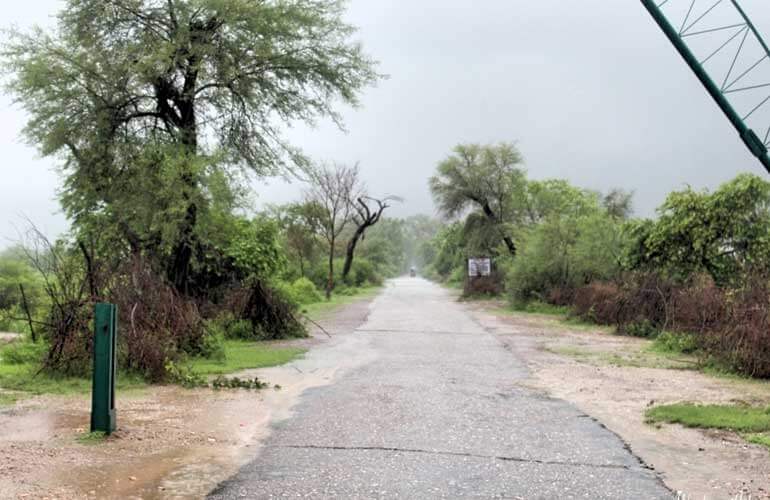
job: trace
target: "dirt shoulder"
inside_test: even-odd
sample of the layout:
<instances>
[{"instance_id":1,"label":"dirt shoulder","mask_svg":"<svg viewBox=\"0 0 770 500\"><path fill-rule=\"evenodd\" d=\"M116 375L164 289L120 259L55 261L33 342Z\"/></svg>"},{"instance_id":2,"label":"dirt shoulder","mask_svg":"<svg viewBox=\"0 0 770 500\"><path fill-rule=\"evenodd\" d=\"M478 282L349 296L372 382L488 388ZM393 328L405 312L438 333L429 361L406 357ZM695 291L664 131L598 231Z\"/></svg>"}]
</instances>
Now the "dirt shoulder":
<instances>
[{"instance_id":1,"label":"dirt shoulder","mask_svg":"<svg viewBox=\"0 0 770 500\"><path fill-rule=\"evenodd\" d=\"M655 469L670 488L683 493L684 498L703 499L744 498L770 498L770 454L766 448L749 444L733 433L692 429L672 425L654 426L644 422L644 412L650 405L687 401L707 403L729 403L744 402L761 405L770 405L770 383L718 378L693 370L692 360L655 356L646 349L649 341L613 335L600 329L572 328L546 316L504 313L495 303L469 303L468 307L483 326L497 335L507 348L527 363L532 375L527 385L555 397L569 401L619 435L644 462Z\"/></svg>"},{"instance_id":2,"label":"dirt shoulder","mask_svg":"<svg viewBox=\"0 0 770 500\"><path fill-rule=\"evenodd\" d=\"M260 440L266 436L272 423L290 415L291 409L305 389L328 384L351 363L341 359L332 359L311 372L303 368L307 362L329 350L343 353L354 348L355 336L350 335L367 317L371 298L356 301L325 313L317 321L334 336L330 339L315 327L311 338L281 344L310 348L305 358L280 367L246 371L241 376L257 377L281 388L256 392L241 390L216 391L208 389L189 390L173 386L154 386L144 390L121 394L117 396L118 431L101 443L88 442L87 435L90 419L90 398L86 396L68 397L40 397L24 401L0 411L0 498L177 498L202 497L221 481L229 477L256 454Z\"/></svg>"}]
</instances>

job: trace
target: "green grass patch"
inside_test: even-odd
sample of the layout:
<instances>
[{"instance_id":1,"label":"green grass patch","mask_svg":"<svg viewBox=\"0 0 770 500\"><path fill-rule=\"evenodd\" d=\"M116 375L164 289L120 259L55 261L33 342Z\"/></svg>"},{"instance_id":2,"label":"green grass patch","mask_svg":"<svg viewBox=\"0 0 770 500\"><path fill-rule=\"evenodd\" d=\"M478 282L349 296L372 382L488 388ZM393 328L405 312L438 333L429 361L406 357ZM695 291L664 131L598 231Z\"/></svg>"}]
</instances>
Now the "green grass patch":
<instances>
[{"instance_id":1,"label":"green grass patch","mask_svg":"<svg viewBox=\"0 0 770 500\"><path fill-rule=\"evenodd\" d=\"M510 307L512 311L525 313L542 315L563 316L567 316L570 312L570 308L566 306L558 306L538 301L534 301L523 304L517 304Z\"/></svg>"},{"instance_id":2,"label":"green grass patch","mask_svg":"<svg viewBox=\"0 0 770 500\"><path fill-rule=\"evenodd\" d=\"M760 445L770 449L770 433L751 433L749 434L744 434L743 438L750 443Z\"/></svg>"},{"instance_id":3,"label":"green grass patch","mask_svg":"<svg viewBox=\"0 0 770 500\"><path fill-rule=\"evenodd\" d=\"M762 433L770 431L770 407L765 408L737 405L702 405L690 403L681 403L654 407L646 411L646 418L649 423L674 423L693 428L707 428L727 430L744 433Z\"/></svg>"},{"instance_id":4,"label":"green grass patch","mask_svg":"<svg viewBox=\"0 0 770 500\"><path fill-rule=\"evenodd\" d=\"M289 347L285 348L272 346L269 342L253 342L238 340L225 340L224 345L225 358L220 360L213 359L197 358L191 361L191 368L194 372L203 376L214 375L222 375L236 372L247 369L264 368L285 364L303 355L306 351L305 349Z\"/></svg>"},{"instance_id":5,"label":"green grass patch","mask_svg":"<svg viewBox=\"0 0 770 500\"><path fill-rule=\"evenodd\" d=\"M99 431L94 432L90 432L81 434L76 437L76 442L82 445L91 446L97 445L105 441L107 437L106 433Z\"/></svg>"},{"instance_id":6,"label":"green grass patch","mask_svg":"<svg viewBox=\"0 0 770 500\"><path fill-rule=\"evenodd\" d=\"M530 303L494 308L493 312L500 315L515 316L519 315L530 316L537 318L541 318L549 325L577 331L591 332L612 333L614 328L596 324L571 315L571 309L567 306L557 306L541 302L530 302Z\"/></svg>"},{"instance_id":7,"label":"green grass patch","mask_svg":"<svg viewBox=\"0 0 770 500\"><path fill-rule=\"evenodd\" d=\"M0 347L0 389L4 389L19 392L14 395L15 399L22 399L26 395L57 394L55 395L86 394L90 392L92 382L90 377L64 377L54 376L40 371L42 356L45 350L44 346L23 342L18 342ZM134 375L118 374L116 385L117 391L125 391L143 388L147 385L141 378Z\"/></svg>"},{"instance_id":8,"label":"green grass patch","mask_svg":"<svg viewBox=\"0 0 770 500\"><path fill-rule=\"evenodd\" d=\"M362 300L376 297L381 291L383 287L367 287L365 288L347 289L344 294L333 294L330 300L325 300L312 304L307 305L302 307L302 312L312 319L316 319L335 310L340 307Z\"/></svg>"},{"instance_id":9,"label":"green grass patch","mask_svg":"<svg viewBox=\"0 0 770 500\"><path fill-rule=\"evenodd\" d=\"M19 398L18 399L18 394L5 392L0 392L0 408L11 406L13 406Z\"/></svg>"}]
</instances>

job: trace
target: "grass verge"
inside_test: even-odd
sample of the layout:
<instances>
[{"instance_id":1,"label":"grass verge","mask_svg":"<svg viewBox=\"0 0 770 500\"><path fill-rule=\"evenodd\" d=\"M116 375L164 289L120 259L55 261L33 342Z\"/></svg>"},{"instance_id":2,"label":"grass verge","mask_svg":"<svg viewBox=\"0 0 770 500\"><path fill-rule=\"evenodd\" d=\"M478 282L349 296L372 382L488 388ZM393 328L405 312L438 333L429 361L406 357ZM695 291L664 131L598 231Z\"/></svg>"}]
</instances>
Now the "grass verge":
<instances>
[{"instance_id":1,"label":"grass verge","mask_svg":"<svg viewBox=\"0 0 770 500\"><path fill-rule=\"evenodd\" d=\"M224 344L225 357L221 360L199 358L192 360L190 364L193 371L203 376L228 374L248 369L265 368L285 364L303 355L306 351L305 349L290 347L277 347L265 342L254 342L235 340L226 340Z\"/></svg>"},{"instance_id":2,"label":"grass verge","mask_svg":"<svg viewBox=\"0 0 770 500\"><path fill-rule=\"evenodd\" d=\"M76 438L76 442L81 445L90 446L101 444L107 438L107 434L98 430L97 432L89 432L80 434Z\"/></svg>"},{"instance_id":3,"label":"grass verge","mask_svg":"<svg viewBox=\"0 0 770 500\"><path fill-rule=\"evenodd\" d=\"M770 449L770 407L756 407L745 405L702 405L691 403L677 403L679 404L662 405L646 410L646 422L656 424L664 423L679 424L689 428L717 429L735 432L748 442Z\"/></svg>"},{"instance_id":4,"label":"grass verge","mask_svg":"<svg viewBox=\"0 0 770 500\"><path fill-rule=\"evenodd\" d=\"M21 399L25 396L48 394L64 395L88 393L91 389L91 378L52 376L40 371L40 361L32 358L26 359L18 358L11 362L4 354L13 348L14 352L19 351L19 346L9 345L0 347L0 389L4 389L17 392L12 395L17 399ZM122 374L118 374L116 382L116 389L122 391L139 389L146 387L146 383L137 376ZM1 394L0 398L4 398Z\"/></svg>"},{"instance_id":5,"label":"grass verge","mask_svg":"<svg viewBox=\"0 0 770 500\"><path fill-rule=\"evenodd\" d=\"M383 287L368 287L364 288L359 288L354 290L350 293L342 294L333 294L330 300L324 300L324 301L308 305L302 307L302 313L315 320L322 316L331 312L339 307L365 299L373 298L379 294Z\"/></svg>"}]
</instances>

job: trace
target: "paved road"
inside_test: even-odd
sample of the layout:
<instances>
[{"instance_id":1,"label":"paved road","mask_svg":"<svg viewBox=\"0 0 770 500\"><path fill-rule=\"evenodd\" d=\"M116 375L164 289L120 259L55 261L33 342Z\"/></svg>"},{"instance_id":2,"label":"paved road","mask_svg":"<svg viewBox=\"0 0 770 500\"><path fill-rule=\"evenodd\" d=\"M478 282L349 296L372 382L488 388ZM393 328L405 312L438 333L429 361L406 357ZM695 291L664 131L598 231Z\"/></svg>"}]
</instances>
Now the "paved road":
<instances>
[{"instance_id":1,"label":"paved road","mask_svg":"<svg viewBox=\"0 0 770 500\"><path fill-rule=\"evenodd\" d=\"M333 384L306 392L293 417L277 425L257 458L211 494L212 498L534 498L648 498L674 498L650 470L644 468L616 436L566 402L555 400L519 386L527 375L522 363L492 335L479 326L445 290L419 278L396 279L372 305L369 319L352 336L365 339L367 350L377 354L363 365L342 375Z\"/></svg>"}]
</instances>

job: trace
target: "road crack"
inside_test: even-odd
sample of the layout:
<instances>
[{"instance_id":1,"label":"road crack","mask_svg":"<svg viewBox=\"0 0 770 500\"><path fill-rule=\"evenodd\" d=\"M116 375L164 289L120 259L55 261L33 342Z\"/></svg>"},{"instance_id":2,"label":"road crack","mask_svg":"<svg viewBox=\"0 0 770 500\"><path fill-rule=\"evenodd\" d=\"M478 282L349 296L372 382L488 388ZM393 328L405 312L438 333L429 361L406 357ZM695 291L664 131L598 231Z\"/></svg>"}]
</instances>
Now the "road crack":
<instances>
[{"instance_id":1,"label":"road crack","mask_svg":"<svg viewBox=\"0 0 770 500\"><path fill-rule=\"evenodd\" d=\"M378 446L334 446L312 445L272 445L268 448L283 449L307 449L339 451L373 451L392 452L446 456L451 456L468 458L491 459L508 462L526 463L540 465L566 466L573 467L583 467L605 469L632 470L632 466L616 464L601 464L571 461L547 460L507 456L486 455L461 452L442 451Z\"/></svg>"}]
</instances>

